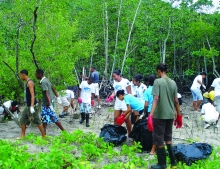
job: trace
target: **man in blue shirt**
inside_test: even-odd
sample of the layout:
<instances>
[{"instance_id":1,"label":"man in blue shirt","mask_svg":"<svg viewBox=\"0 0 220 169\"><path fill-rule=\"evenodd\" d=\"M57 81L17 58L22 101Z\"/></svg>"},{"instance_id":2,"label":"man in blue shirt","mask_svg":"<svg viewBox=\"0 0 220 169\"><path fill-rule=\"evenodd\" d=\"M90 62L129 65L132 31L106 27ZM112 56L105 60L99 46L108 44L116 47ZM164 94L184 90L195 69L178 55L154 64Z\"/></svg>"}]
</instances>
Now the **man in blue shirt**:
<instances>
[{"instance_id":1,"label":"man in blue shirt","mask_svg":"<svg viewBox=\"0 0 220 169\"><path fill-rule=\"evenodd\" d=\"M90 70L91 74L90 76L93 78L93 83L95 91L95 96L97 96L98 104L97 108L101 108L100 102L99 89L99 83L98 85L99 81L99 76L100 78L99 74L98 70L97 72L94 66L91 66ZM81 76L87 80L90 78L84 76L84 75Z\"/></svg>"}]
</instances>

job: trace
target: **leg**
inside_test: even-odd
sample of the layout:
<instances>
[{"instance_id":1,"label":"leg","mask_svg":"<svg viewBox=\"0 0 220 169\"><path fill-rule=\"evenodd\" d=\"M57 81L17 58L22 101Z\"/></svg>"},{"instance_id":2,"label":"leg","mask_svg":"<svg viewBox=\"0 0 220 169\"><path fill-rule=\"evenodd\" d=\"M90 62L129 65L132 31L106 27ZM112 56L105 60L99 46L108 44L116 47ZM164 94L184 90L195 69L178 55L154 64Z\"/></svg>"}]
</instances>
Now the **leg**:
<instances>
[{"instance_id":1,"label":"leg","mask_svg":"<svg viewBox=\"0 0 220 169\"><path fill-rule=\"evenodd\" d=\"M97 95L98 106L101 106L100 101L100 97L101 96Z\"/></svg>"},{"instance_id":2,"label":"leg","mask_svg":"<svg viewBox=\"0 0 220 169\"><path fill-rule=\"evenodd\" d=\"M21 128L21 136L18 138L24 138L25 136L26 129L26 125L29 125L28 115L29 107L26 106L21 114L20 120Z\"/></svg>"},{"instance_id":3,"label":"leg","mask_svg":"<svg viewBox=\"0 0 220 169\"><path fill-rule=\"evenodd\" d=\"M125 120L126 126L128 132L128 136L129 136L131 132L132 126L130 119L129 118Z\"/></svg>"},{"instance_id":4,"label":"leg","mask_svg":"<svg viewBox=\"0 0 220 169\"><path fill-rule=\"evenodd\" d=\"M193 104L194 110L197 110L197 102L195 101L193 101Z\"/></svg>"},{"instance_id":5,"label":"leg","mask_svg":"<svg viewBox=\"0 0 220 169\"><path fill-rule=\"evenodd\" d=\"M86 127L90 127L89 122L89 113L86 113Z\"/></svg>"},{"instance_id":6,"label":"leg","mask_svg":"<svg viewBox=\"0 0 220 169\"><path fill-rule=\"evenodd\" d=\"M119 125L116 123L116 119L120 116L121 112L121 110L114 110L114 125Z\"/></svg>"},{"instance_id":7,"label":"leg","mask_svg":"<svg viewBox=\"0 0 220 169\"><path fill-rule=\"evenodd\" d=\"M193 99L193 104L194 110L197 110L197 96L194 89L192 90L191 88L191 91Z\"/></svg>"},{"instance_id":8,"label":"leg","mask_svg":"<svg viewBox=\"0 0 220 169\"><path fill-rule=\"evenodd\" d=\"M24 138L25 137L26 125L22 124L21 127L22 132L20 138Z\"/></svg>"},{"instance_id":9,"label":"leg","mask_svg":"<svg viewBox=\"0 0 220 169\"><path fill-rule=\"evenodd\" d=\"M151 150L150 155L155 155L156 154L155 149L156 149L156 145L153 145Z\"/></svg>"},{"instance_id":10,"label":"leg","mask_svg":"<svg viewBox=\"0 0 220 169\"><path fill-rule=\"evenodd\" d=\"M46 134L47 123L43 123L44 133Z\"/></svg>"},{"instance_id":11,"label":"leg","mask_svg":"<svg viewBox=\"0 0 220 169\"><path fill-rule=\"evenodd\" d=\"M55 123L63 132L65 130L62 125L59 121L55 122Z\"/></svg>"},{"instance_id":12,"label":"leg","mask_svg":"<svg viewBox=\"0 0 220 169\"><path fill-rule=\"evenodd\" d=\"M197 103L197 110L198 110L203 100L198 100Z\"/></svg>"},{"instance_id":13,"label":"leg","mask_svg":"<svg viewBox=\"0 0 220 169\"><path fill-rule=\"evenodd\" d=\"M39 125L38 126L38 127L42 135L42 139L43 138L47 135L46 134L44 130L44 128L42 124L41 124Z\"/></svg>"}]
</instances>

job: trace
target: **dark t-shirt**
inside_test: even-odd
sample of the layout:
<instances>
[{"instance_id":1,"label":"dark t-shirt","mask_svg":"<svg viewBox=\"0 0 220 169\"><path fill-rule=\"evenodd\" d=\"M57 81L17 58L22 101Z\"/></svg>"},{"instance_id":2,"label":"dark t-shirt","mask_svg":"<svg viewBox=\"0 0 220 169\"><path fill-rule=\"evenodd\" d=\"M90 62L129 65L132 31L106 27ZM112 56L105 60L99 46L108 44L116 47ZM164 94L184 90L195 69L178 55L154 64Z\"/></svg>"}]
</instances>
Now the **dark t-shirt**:
<instances>
[{"instance_id":1,"label":"dark t-shirt","mask_svg":"<svg viewBox=\"0 0 220 169\"><path fill-rule=\"evenodd\" d=\"M93 83L98 83L99 81L99 72L95 70L96 71L92 72L91 76L93 79Z\"/></svg>"},{"instance_id":2,"label":"dark t-shirt","mask_svg":"<svg viewBox=\"0 0 220 169\"><path fill-rule=\"evenodd\" d=\"M50 81L48 80L50 79L44 78L41 82L42 91L43 97L43 105L46 106L52 104L50 103L48 103L47 96L46 95L46 91L50 92L49 93L50 99L51 103L53 99L54 98L54 94L52 90L52 85Z\"/></svg>"},{"instance_id":3,"label":"dark t-shirt","mask_svg":"<svg viewBox=\"0 0 220 169\"><path fill-rule=\"evenodd\" d=\"M174 99L177 98L177 87L175 82L169 78L159 78L154 81L153 89L152 91L152 95L157 96L159 96L159 100L156 108L154 114L154 118L159 119L174 119L175 115L174 104Z\"/></svg>"}]
</instances>

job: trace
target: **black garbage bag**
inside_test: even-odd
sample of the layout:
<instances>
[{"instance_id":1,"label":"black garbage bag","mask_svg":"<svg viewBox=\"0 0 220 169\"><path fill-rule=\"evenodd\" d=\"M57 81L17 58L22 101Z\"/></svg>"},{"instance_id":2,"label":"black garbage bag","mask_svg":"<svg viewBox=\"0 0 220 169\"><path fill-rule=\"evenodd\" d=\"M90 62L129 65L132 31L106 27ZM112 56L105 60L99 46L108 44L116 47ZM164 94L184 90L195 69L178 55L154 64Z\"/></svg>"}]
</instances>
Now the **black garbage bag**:
<instances>
[{"instance_id":1,"label":"black garbage bag","mask_svg":"<svg viewBox=\"0 0 220 169\"><path fill-rule=\"evenodd\" d=\"M193 163L199 160L205 159L210 156L212 152L212 148L211 145L204 143L195 143L188 145L182 144L178 144L175 146L174 147L174 153L176 157L177 161L180 161L185 163L190 166Z\"/></svg>"},{"instance_id":2,"label":"black garbage bag","mask_svg":"<svg viewBox=\"0 0 220 169\"><path fill-rule=\"evenodd\" d=\"M129 137L133 138L134 141L139 142L142 146L142 150L145 151L149 151L147 152L151 151L151 150L153 143L152 132L148 130L147 125L147 120L145 118L140 120L134 124L131 132L129 136Z\"/></svg>"},{"instance_id":3,"label":"black garbage bag","mask_svg":"<svg viewBox=\"0 0 220 169\"><path fill-rule=\"evenodd\" d=\"M127 131L125 127L121 126L113 125L109 124L105 124L101 129L101 133L100 133L99 137L104 137L104 141L106 142L113 143L115 145L119 145L125 141L126 141L127 137L128 136L124 136L127 134Z\"/></svg>"}]
</instances>

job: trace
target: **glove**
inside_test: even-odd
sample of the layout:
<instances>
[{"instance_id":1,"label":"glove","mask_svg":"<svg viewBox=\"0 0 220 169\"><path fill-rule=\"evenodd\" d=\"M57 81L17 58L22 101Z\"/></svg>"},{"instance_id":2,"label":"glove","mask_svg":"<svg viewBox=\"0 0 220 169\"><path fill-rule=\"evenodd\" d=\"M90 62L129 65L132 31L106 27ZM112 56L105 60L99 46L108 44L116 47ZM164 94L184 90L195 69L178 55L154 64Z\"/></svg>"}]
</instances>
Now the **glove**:
<instances>
[{"instance_id":1,"label":"glove","mask_svg":"<svg viewBox=\"0 0 220 169\"><path fill-rule=\"evenodd\" d=\"M91 100L91 106L94 106L95 102L94 100Z\"/></svg>"},{"instance_id":2,"label":"glove","mask_svg":"<svg viewBox=\"0 0 220 169\"><path fill-rule=\"evenodd\" d=\"M35 113L34 107L30 107L30 110L31 114Z\"/></svg>"},{"instance_id":3,"label":"glove","mask_svg":"<svg viewBox=\"0 0 220 169\"><path fill-rule=\"evenodd\" d=\"M114 96L112 95L110 95L106 100L107 103L113 101L114 100Z\"/></svg>"},{"instance_id":4,"label":"glove","mask_svg":"<svg viewBox=\"0 0 220 169\"><path fill-rule=\"evenodd\" d=\"M58 104L62 104L62 102L61 97L57 97L57 100Z\"/></svg>"},{"instance_id":5,"label":"glove","mask_svg":"<svg viewBox=\"0 0 220 169\"><path fill-rule=\"evenodd\" d=\"M174 125L175 125L177 129L182 127L182 115L178 115L175 121L174 120Z\"/></svg>"},{"instance_id":6,"label":"glove","mask_svg":"<svg viewBox=\"0 0 220 169\"><path fill-rule=\"evenodd\" d=\"M116 123L120 126L125 122L125 114L123 113L116 119Z\"/></svg>"},{"instance_id":7,"label":"glove","mask_svg":"<svg viewBox=\"0 0 220 169\"><path fill-rule=\"evenodd\" d=\"M82 100L79 96L78 101L78 103L82 103Z\"/></svg>"},{"instance_id":8,"label":"glove","mask_svg":"<svg viewBox=\"0 0 220 169\"><path fill-rule=\"evenodd\" d=\"M147 126L149 131L153 131L153 116L151 115L149 115L147 121Z\"/></svg>"},{"instance_id":9,"label":"glove","mask_svg":"<svg viewBox=\"0 0 220 169\"><path fill-rule=\"evenodd\" d=\"M206 89L206 87L203 83L202 87L205 89Z\"/></svg>"}]
</instances>

